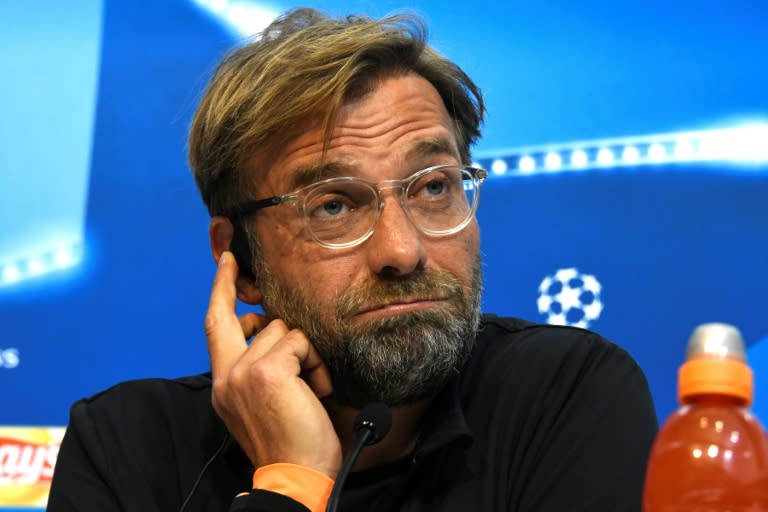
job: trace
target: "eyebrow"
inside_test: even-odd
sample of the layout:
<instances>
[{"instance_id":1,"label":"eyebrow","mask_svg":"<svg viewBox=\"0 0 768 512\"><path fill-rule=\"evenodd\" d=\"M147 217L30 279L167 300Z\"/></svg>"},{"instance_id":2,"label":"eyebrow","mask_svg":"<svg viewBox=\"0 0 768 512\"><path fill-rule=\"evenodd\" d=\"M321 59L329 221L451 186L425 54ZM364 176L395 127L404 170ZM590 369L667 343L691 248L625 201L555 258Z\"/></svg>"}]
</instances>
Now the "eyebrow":
<instances>
[{"instance_id":1,"label":"eyebrow","mask_svg":"<svg viewBox=\"0 0 768 512\"><path fill-rule=\"evenodd\" d=\"M406 159L410 159L437 156L450 156L458 159L458 153L454 144L446 137L439 136L431 138L421 139L417 141L410 147L406 153Z\"/></svg>"},{"instance_id":2,"label":"eyebrow","mask_svg":"<svg viewBox=\"0 0 768 512\"><path fill-rule=\"evenodd\" d=\"M314 183L330 178L354 175L353 167L342 162L333 160L299 167L293 171L289 180L290 190L295 190ZM447 137L434 137L417 140L406 152L406 160L438 156L448 156L458 158L457 149Z\"/></svg>"},{"instance_id":3,"label":"eyebrow","mask_svg":"<svg viewBox=\"0 0 768 512\"><path fill-rule=\"evenodd\" d=\"M352 175L352 167L338 161L329 161L300 167L291 173L290 184L290 189L294 190L322 180L336 177Z\"/></svg>"}]
</instances>

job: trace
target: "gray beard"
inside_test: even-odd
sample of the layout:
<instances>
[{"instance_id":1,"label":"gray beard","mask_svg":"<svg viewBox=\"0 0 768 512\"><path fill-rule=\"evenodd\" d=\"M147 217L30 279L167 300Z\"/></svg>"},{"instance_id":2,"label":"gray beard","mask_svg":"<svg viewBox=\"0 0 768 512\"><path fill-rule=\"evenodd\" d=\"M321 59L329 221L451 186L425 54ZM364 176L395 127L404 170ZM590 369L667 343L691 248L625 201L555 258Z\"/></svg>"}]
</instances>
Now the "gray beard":
<instances>
[{"instance_id":1,"label":"gray beard","mask_svg":"<svg viewBox=\"0 0 768 512\"><path fill-rule=\"evenodd\" d=\"M297 291L281 286L267 268L253 268L263 295L263 307L269 318L280 318L290 327L302 330L319 353L329 370L334 388L333 397L337 404L359 408L373 401L382 401L391 406L411 404L434 396L462 367L471 353L480 320L480 299L482 291L481 265L478 257L473 263L470 287L463 287L458 279L447 271L420 270L404 277L380 277L365 289L349 290L340 297L334 317L330 320ZM421 297L448 297L435 308L357 323L351 317L365 305L378 304L414 296Z\"/></svg>"}]
</instances>

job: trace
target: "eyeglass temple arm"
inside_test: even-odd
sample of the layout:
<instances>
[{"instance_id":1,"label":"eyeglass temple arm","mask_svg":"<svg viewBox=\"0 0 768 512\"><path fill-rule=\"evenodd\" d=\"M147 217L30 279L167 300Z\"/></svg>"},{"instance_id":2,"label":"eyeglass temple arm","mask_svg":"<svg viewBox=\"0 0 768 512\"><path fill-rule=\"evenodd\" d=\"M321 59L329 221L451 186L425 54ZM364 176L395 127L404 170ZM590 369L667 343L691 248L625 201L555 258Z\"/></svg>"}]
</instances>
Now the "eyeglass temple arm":
<instances>
[{"instance_id":1,"label":"eyeglass temple arm","mask_svg":"<svg viewBox=\"0 0 768 512\"><path fill-rule=\"evenodd\" d=\"M229 217L247 215L257 210L273 206L280 204L291 196L273 196L268 198L251 201L229 211L225 216Z\"/></svg>"}]
</instances>

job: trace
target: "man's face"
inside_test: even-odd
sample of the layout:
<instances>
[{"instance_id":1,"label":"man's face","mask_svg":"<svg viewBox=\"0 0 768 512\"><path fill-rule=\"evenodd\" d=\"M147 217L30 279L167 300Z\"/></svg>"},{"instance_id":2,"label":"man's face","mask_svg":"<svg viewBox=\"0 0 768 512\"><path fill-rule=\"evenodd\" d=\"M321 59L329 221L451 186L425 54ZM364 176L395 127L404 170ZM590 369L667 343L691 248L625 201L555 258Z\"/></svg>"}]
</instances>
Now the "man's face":
<instances>
[{"instance_id":1,"label":"man's face","mask_svg":"<svg viewBox=\"0 0 768 512\"><path fill-rule=\"evenodd\" d=\"M406 216L395 193L383 191L384 207L372 237L356 247L338 249L322 247L306 232L299 208L287 205L262 210L253 225L260 248L252 267L263 296L263 306L270 318L281 318L291 327L303 330L332 372L335 399L343 405L360 407L377 399L396 406L424 399L438 391L469 355L478 323L481 285L478 228L474 220L463 230L449 237L432 238L421 233ZM339 175L359 177L373 182L405 178L417 171L434 165L460 163L452 123L437 91L423 78L411 74L385 79L368 95L341 108L326 157L322 159L323 137L321 126L309 127L278 151L258 189L258 197L286 194L315 180Z\"/></svg>"}]
</instances>

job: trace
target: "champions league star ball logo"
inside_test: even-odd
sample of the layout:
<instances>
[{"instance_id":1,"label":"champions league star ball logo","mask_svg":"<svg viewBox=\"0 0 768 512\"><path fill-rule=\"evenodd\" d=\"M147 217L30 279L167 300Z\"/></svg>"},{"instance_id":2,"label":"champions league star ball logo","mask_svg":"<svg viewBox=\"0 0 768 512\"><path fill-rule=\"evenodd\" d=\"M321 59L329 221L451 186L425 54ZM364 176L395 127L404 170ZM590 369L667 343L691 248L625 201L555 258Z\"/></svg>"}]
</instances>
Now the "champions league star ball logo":
<instances>
[{"instance_id":1,"label":"champions league star ball logo","mask_svg":"<svg viewBox=\"0 0 768 512\"><path fill-rule=\"evenodd\" d=\"M603 309L603 304L600 299L601 285L593 275L580 273L576 268L559 269L554 275L545 277L539 287L539 296L537 301L538 311L547 317L547 323L554 325L566 325L584 328L588 328L591 322L598 319Z\"/></svg>"}]
</instances>

